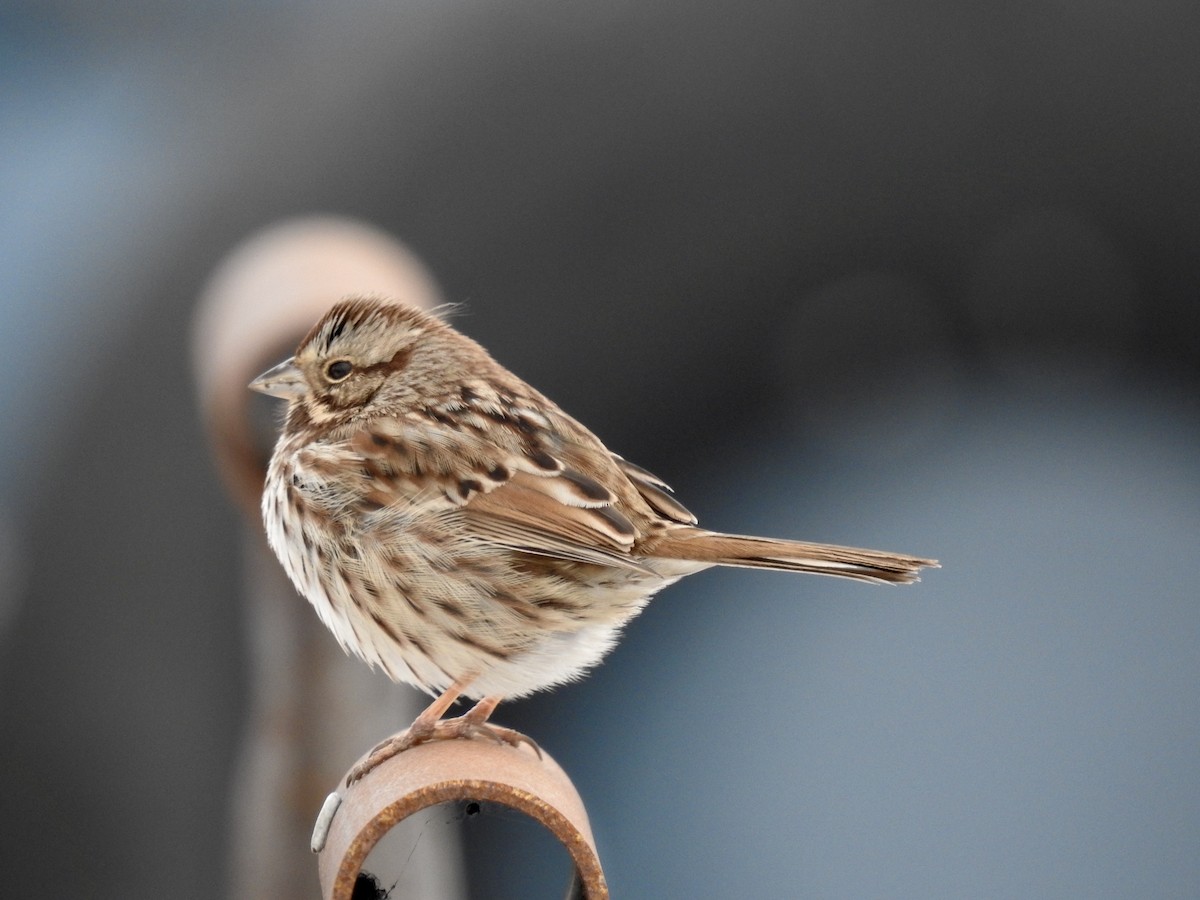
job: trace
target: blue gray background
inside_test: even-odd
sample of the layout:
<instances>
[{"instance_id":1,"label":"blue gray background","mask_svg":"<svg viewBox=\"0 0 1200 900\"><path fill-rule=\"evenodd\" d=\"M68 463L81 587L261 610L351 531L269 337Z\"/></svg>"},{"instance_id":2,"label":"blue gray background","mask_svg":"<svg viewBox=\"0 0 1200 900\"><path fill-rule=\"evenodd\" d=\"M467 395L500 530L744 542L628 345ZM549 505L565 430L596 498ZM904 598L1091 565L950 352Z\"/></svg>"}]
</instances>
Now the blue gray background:
<instances>
[{"instance_id":1,"label":"blue gray background","mask_svg":"<svg viewBox=\"0 0 1200 900\"><path fill-rule=\"evenodd\" d=\"M1200 893L1200 606L1195 573L1200 531L1200 116L1200 12L1193 2L1006 4L828 2L543 4L527 2L85 4L63 1L0 8L0 340L6 381L0 399L0 857L7 895L223 897L224 811L247 674L235 575L237 516L218 491L192 402L186 329L197 292L222 254L249 232L282 216L323 210L363 217L407 240L466 311L457 324L592 427L617 451L666 477L708 526L935 554L946 567L906 590L748 572L706 573L664 593L633 626L612 658L586 682L504 708L499 720L530 732L571 771L587 800L615 896L1193 897Z\"/></svg>"}]
</instances>

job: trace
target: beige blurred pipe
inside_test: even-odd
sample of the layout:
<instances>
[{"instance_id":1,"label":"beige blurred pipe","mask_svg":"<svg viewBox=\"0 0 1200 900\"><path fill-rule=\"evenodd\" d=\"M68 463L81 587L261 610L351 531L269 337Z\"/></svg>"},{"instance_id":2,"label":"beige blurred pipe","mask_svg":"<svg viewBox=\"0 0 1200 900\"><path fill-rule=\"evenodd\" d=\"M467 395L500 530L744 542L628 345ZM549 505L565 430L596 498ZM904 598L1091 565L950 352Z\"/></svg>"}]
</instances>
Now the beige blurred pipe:
<instances>
[{"instance_id":1,"label":"beige blurred pipe","mask_svg":"<svg viewBox=\"0 0 1200 900\"><path fill-rule=\"evenodd\" d=\"M319 894L309 842L313 821L328 790L340 780L350 760L417 714L424 699L345 655L287 581L265 543L257 509L272 436L264 423L255 421L248 381L290 352L321 314L344 294L376 293L428 308L440 302L434 281L417 259L392 237L353 221L327 216L286 221L248 238L221 263L199 301L193 329L193 352L199 401L223 478L246 514L245 579L252 662L251 708L233 800L231 880L234 897L295 899ZM447 899L465 896L458 848L451 831L426 821L395 895Z\"/></svg>"}]
</instances>

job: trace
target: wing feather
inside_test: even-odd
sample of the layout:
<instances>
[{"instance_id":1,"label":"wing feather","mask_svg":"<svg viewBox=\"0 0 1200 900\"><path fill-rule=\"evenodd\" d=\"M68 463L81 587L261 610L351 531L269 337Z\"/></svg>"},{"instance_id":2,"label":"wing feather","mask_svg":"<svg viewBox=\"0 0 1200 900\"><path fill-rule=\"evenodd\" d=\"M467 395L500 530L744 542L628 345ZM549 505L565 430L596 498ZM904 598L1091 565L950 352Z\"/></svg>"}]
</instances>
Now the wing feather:
<instances>
[{"instance_id":1,"label":"wing feather","mask_svg":"<svg viewBox=\"0 0 1200 900\"><path fill-rule=\"evenodd\" d=\"M641 486L634 486L612 455L595 440L593 446L572 441L554 430L510 430L493 421L486 429L456 428L441 420L384 417L365 424L348 441L360 456L373 484L371 510L416 497L423 490L442 495L448 502L441 514L461 517L467 533L505 548L538 555L654 573L643 560L630 552L642 535L636 524L652 512L645 504Z\"/></svg>"}]
</instances>

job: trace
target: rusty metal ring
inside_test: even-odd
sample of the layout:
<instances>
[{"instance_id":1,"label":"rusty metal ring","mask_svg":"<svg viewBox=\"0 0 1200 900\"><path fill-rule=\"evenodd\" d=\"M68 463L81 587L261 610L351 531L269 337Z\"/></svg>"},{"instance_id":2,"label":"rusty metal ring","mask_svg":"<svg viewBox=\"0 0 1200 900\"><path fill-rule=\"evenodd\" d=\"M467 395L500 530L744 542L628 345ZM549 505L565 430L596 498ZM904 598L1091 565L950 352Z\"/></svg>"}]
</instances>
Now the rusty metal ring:
<instances>
[{"instance_id":1,"label":"rusty metal ring","mask_svg":"<svg viewBox=\"0 0 1200 900\"><path fill-rule=\"evenodd\" d=\"M589 900L607 900L609 894L583 803L574 785L559 765L543 752L541 757L528 745L516 747L481 739L440 741L415 746L379 765L361 780L330 795L314 836L322 894L325 900L350 900L356 880L371 850L397 823L422 810L446 801L475 801L497 803L524 814L546 827L567 850L573 862L580 896Z\"/></svg>"}]
</instances>

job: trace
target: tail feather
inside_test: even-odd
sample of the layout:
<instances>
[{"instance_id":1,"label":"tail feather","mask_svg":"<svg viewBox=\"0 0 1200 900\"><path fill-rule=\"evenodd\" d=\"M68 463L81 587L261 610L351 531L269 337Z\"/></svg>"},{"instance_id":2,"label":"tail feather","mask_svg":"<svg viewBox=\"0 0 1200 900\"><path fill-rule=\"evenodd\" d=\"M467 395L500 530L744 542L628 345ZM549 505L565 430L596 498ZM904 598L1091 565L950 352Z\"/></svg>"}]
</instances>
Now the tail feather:
<instances>
[{"instance_id":1,"label":"tail feather","mask_svg":"<svg viewBox=\"0 0 1200 900\"><path fill-rule=\"evenodd\" d=\"M649 545L638 548L638 552L652 558L687 560L710 564L811 573L881 583L902 584L918 582L921 568L938 568L938 561L901 554L841 546L716 533L694 528L669 529Z\"/></svg>"}]
</instances>

